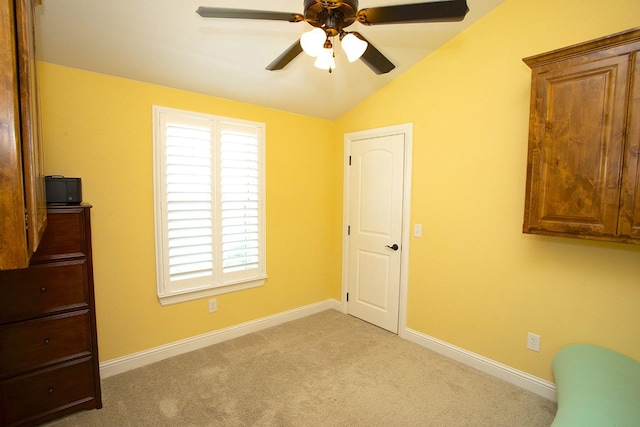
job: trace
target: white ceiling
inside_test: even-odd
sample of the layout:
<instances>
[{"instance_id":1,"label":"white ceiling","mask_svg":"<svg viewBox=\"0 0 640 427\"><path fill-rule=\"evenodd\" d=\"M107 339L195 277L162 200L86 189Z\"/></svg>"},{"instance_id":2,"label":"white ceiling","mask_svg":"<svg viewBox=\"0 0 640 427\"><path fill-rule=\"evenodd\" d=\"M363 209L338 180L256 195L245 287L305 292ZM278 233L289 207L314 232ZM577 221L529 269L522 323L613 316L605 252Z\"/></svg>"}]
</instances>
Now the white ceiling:
<instances>
[{"instance_id":1,"label":"white ceiling","mask_svg":"<svg viewBox=\"0 0 640 427\"><path fill-rule=\"evenodd\" d=\"M386 75L376 75L362 62L349 63L340 48L336 48L336 68L331 74L313 67L313 59L302 53L281 71L267 71L264 67L312 27L308 24L273 21L203 18L195 13L198 6L221 7L303 13L303 0L119 0L45 0L37 10L39 57L44 61L90 71L244 102L325 119L336 119L399 75L505 0L467 0L470 11L463 22L455 23L405 24L383 25L366 27L356 22L348 30L361 33L397 66ZM420 2L416 0L360 0L360 8Z\"/></svg>"}]
</instances>

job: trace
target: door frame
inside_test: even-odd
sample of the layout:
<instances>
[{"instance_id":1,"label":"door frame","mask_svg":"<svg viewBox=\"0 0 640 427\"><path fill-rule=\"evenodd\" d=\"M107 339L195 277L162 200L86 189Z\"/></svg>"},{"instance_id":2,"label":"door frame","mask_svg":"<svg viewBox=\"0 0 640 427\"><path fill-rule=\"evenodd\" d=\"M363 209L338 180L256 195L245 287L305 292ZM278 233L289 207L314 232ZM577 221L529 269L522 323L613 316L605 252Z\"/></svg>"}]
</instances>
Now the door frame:
<instances>
[{"instance_id":1,"label":"door frame","mask_svg":"<svg viewBox=\"0 0 640 427\"><path fill-rule=\"evenodd\" d=\"M401 134L405 136L404 159L402 231L401 244L402 250L400 280L400 289L398 313L398 336L403 337L406 330L406 318L409 259L411 199L412 167L413 123L402 124L354 132L344 134L343 201L342 272L341 306L342 312L347 313L347 304L346 297L348 286L349 246L348 231L351 199L350 188L351 181L349 159L351 155L351 142L359 140Z\"/></svg>"}]
</instances>

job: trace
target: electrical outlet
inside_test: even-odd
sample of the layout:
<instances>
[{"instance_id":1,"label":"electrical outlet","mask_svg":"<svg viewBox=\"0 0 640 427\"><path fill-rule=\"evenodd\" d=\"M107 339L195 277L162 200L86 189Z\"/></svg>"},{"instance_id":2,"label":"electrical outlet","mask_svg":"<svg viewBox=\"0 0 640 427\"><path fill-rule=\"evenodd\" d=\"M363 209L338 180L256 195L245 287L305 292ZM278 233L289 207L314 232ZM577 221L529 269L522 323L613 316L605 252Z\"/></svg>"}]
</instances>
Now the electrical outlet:
<instances>
[{"instance_id":1,"label":"electrical outlet","mask_svg":"<svg viewBox=\"0 0 640 427\"><path fill-rule=\"evenodd\" d=\"M527 344L527 348L533 351L539 352L540 350L540 344L541 338L539 335L532 333L529 332L528 335Z\"/></svg>"},{"instance_id":2,"label":"electrical outlet","mask_svg":"<svg viewBox=\"0 0 640 427\"><path fill-rule=\"evenodd\" d=\"M217 301L216 299L212 299L208 301L209 313L212 313L217 311Z\"/></svg>"}]
</instances>

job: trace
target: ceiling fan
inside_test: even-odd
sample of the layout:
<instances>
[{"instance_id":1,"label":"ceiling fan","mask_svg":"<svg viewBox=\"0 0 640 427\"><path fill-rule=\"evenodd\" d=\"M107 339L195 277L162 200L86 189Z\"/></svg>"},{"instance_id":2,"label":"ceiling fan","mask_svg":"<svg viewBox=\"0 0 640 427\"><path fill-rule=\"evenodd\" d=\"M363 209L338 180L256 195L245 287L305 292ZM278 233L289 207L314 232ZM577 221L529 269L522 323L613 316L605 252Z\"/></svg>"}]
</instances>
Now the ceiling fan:
<instances>
[{"instance_id":1,"label":"ceiling fan","mask_svg":"<svg viewBox=\"0 0 640 427\"><path fill-rule=\"evenodd\" d=\"M350 62L360 59L377 74L384 74L394 69L395 65L359 33L344 30L356 21L367 26L385 24L444 22L455 22L463 20L469 10L466 0L451 0L377 7L358 10L358 0L304 0L304 14L256 10L208 7L199 7L196 12L201 16L207 18L252 19L310 23L314 29L303 34L300 39L294 43L265 68L269 70L279 70L283 68L303 51L311 56L316 57L315 66L330 72L335 68L332 38L338 36Z\"/></svg>"}]
</instances>

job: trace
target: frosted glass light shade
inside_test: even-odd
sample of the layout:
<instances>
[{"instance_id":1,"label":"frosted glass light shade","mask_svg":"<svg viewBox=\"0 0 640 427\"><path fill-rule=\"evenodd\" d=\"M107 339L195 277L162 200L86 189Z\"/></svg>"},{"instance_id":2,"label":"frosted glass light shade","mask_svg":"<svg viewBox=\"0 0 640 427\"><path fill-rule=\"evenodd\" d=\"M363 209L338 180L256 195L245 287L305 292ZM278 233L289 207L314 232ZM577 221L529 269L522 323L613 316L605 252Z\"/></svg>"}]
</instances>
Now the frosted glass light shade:
<instances>
[{"instance_id":1,"label":"frosted glass light shade","mask_svg":"<svg viewBox=\"0 0 640 427\"><path fill-rule=\"evenodd\" d=\"M366 50L368 46L368 43L349 32L341 41L341 45L347 56L349 62L353 62L360 58Z\"/></svg>"},{"instance_id":2,"label":"frosted glass light shade","mask_svg":"<svg viewBox=\"0 0 640 427\"><path fill-rule=\"evenodd\" d=\"M316 61L314 63L314 67L325 70L331 70L335 69L335 62L334 57L333 48L323 48L317 57Z\"/></svg>"},{"instance_id":3,"label":"frosted glass light shade","mask_svg":"<svg viewBox=\"0 0 640 427\"><path fill-rule=\"evenodd\" d=\"M313 57L318 57L318 56L323 48L324 43L327 37L324 31L320 28L314 28L313 30L303 33L301 37L300 42L302 48L304 52Z\"/></svg>"}]
</instances>

